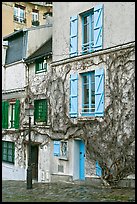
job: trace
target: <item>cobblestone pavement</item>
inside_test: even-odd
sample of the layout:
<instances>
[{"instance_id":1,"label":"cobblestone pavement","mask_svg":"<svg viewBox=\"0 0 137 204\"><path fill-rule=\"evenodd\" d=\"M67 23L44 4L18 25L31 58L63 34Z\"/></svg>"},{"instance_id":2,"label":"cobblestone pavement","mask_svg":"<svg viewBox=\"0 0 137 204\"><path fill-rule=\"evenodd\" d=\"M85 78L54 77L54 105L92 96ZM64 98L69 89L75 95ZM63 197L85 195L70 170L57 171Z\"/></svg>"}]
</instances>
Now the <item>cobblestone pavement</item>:
<instances>
[{"instance_id":1,"label":"cobblestone pavement","mask_svg":"<svg viewBox=\"0 0 137 204\"><path fill-rule=\"evenodd\" d=\"M28 189L26 188L27 186L26 182L22 181L8 181L4 180L6 181L2 181L2 202L135 202L135 189L130 189L125 188L121 189L101 187L94 186L85 184L81 184L69 182L47 183L34 183L32 189Z\"/></svg>"}]
</instances>

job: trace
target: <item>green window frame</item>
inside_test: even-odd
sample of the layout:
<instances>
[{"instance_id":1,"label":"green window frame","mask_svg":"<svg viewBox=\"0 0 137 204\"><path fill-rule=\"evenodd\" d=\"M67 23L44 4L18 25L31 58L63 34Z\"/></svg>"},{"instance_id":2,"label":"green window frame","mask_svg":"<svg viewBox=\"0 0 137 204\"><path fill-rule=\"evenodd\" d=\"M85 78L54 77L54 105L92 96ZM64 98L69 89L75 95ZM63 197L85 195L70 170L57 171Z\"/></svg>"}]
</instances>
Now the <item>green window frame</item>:
<instances>
[{"instance_id":1,"label":"green window frame","mask_svg":"<svg viewBox=\"0 0 137 204\"><path fill-rule=\"evenodd\" d=\"M2 128L4 129L13 128L18 129L20 125L20 100L16 99L14 103L10 103L9 101L2 101Z\"/></svg>"},{"instance_id":2,"label":"green window frame","mask_svg":"<svg viewBox=\"0 0 137 204\"><path fill-rule=\"evenodd\" d=\"M47 70L47 62L48 61L44 60L44 58L42 58L40 59L35 61L35 73L37 73L46 72Z\"/></svg>"},{"instance_id":3,"label":"green window frame","mask_svg":"<svg viewBox=\"0 0 137 204\"><path fill-rule=\"evenodd\" d=\"M15 143L13 142L6 141L2 141L2 161L10 163L13 163L14 165L15 155Z\"/></svg>"},{"instance_id":4,"label":"green window frame","mask_svg":"<svg viewBox=\"0 0 137 204\"><path fill-rule=\"evenodd\" d=\"M39 100L35 100L34 103L34 121L37 122L46 122L47 124L47 111L48 107L47 103L47 99L41 99Z\"/></svg>"}]
</instances>

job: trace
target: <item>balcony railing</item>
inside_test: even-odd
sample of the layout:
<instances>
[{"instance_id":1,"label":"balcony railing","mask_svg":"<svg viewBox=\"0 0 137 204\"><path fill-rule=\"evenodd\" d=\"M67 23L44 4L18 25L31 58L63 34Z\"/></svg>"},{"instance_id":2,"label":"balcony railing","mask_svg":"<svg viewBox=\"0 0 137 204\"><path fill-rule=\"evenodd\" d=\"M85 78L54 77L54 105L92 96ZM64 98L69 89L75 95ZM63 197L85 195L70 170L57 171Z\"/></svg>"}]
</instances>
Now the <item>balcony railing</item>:
<instances>
[{"instance_id":1,"label":"balcony railing","mask_svg":"<svg viewBox=\"0 0 137 204\"><path fill-rule=\"evenodd\" d=\"M26 23L26 19L24 18L19 17L21 16L15 16L14 14L14 21L16 21L20 23Z\"/></svg>"},{"instance_id":2,"label":"balcony railing","mask_svg":"<svg viewBox=\"0 0 137 204\"><path fill-rule=\"evenodd\" d=\"M36 21L32 21L32 25L35 26L39 26L39 21L38 20Z\"/></svg>"}]
</instances>

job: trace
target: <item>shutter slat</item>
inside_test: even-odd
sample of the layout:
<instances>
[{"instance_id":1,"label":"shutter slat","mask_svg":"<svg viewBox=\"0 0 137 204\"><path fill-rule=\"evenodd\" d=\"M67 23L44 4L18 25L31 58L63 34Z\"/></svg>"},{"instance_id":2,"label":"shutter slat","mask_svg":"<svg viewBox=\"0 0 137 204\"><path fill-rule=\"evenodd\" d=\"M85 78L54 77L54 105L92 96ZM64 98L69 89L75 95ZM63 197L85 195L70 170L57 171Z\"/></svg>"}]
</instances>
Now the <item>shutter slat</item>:
<instances>
[{"instance_id":1,"label":"shutter slat","mask_svg":"<svg viewBox=\"0 0 137 204\"><path fill-rule=\"evenodd\" d=\"M77 16L74 16L70 17L70 56L72 57L77 56L78 52L78 18Z\"/></svg>"},{"instance_id":2,"label":"shutter slat","mask_svg":"<svg viewBox=\"0 0 137 204\"><path fill-rule=\"evenodd\" d=\"M103 29L102 31L103 27L103 5L96 5L98 6L94 7L94 50L97 50L102 49L103 45L102 47L103 39Z\"/></svg>"},{"instance_id":3,"label":"shutter slat","mask_svg":"<svg viewBox=\"0 0 137 204\"><path fill-rule=\"evenodd\" d=\"M70 79L70 116L73 117L77 117L78 113L78 74L71 74Z\"/></svg>"},{"instance_id":4,"label":"shutter slat","mask_svg":"<svg viewBox=\"0 0 137 204\"><path fill-rule=\"evenodd\" d=\"M96 70L95 71L95 116L104 116L104 69L98 69Z\"/></svg>"}]
</instances>

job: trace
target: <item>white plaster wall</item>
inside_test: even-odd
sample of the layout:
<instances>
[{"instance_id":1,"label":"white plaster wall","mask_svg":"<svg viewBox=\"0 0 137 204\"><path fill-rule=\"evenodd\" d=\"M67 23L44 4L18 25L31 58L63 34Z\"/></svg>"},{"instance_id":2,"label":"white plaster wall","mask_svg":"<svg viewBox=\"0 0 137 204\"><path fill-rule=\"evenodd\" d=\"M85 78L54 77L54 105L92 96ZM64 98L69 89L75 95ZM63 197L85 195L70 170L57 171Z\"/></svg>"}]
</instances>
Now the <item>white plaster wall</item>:
<instances>
[{"instance_id":1,"label":"white plaster wall","mask_svg":"<svg viewBox=\"0 0 137 204\"><path fill-rule=\"evenodd\" d=\"M9 163L2 162L2 180L26 180L25 175L25 169L23 168L18 167L12 164L7 164Z\"/></svg>"},{"instance_id":2,"label":"white plaster wall","mask_svg":"<svg viewBox=\"0 0 137 204\"><path fill-rule=\"evenodd\" d=\"M54 35L53 36L53 61L64 59L69 57L70 32L70 16L77 15L92 8L96 5L99 4L103 4L104 6L104 26L103 49L108 48L117 45L129 42L135 40L135 2L53 2L53 17L54 15L53 31ZM80 16L79 18L79 22L78 26L79 32L78 41L79 53L81 50L81 33Z\"/></svg>"},{"instance_id":3,"label":"white plaster wall","mask_svg":"<svg viewBox=\"0 0 137 204\"><path fill-rule=\"evenodd\" d=\"M5 81L6 85L5 83L5 90L9 90L13 89L24 88L25 84L25 65L21 62L19 63L15 63L8 66L6 66Z\"/></svg>"},{"instance_id":4,"label":"white plaster wall","mask_svg":"<svg viewBox=\"0 0 137 204\"><path fill-rule=\"evenodd\" d=\"M64 175L68 175L72 176L73 174L73 152L72 154L73 150L73 141L72 140L68 141L68 160L59 159L61 158L57 156L54 156L54 152L53 147L54 149L53 144L53 140L51 143L50 160L51 162L50 165L50 173L53 174ZM61 172L58 172L58 165L59 165L63 166L63 170L65 171Z\"/></svg>"}]
</instances>

